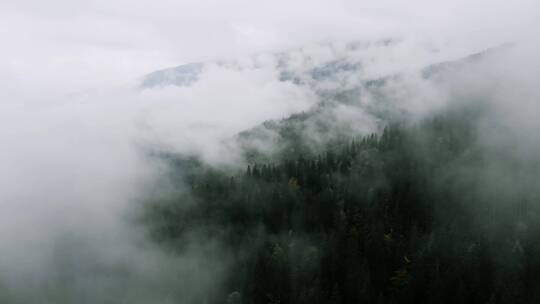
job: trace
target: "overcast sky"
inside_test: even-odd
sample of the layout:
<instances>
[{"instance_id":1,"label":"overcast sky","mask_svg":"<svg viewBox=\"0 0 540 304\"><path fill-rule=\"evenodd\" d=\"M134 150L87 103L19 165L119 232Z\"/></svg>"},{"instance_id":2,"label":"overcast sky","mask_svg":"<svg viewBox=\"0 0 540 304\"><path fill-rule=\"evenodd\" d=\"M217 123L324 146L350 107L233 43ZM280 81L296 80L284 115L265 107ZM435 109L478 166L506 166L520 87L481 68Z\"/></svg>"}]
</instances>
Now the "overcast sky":
<instances>
[{"instance_id":1,"label":"overcast sky","mask_svg":"<svg viewBox=\"0 0 540 304\"><path fill-rule=\"evenodd\" d=\"M446 1L420 0L399 1L387 0L275 0L271 1L249 0L156 0L88 0L84 1L64 0L2 0L0 4L0 77L9 80L12 87L21 89L30 84L36 89L78 90L109 84L120 84L153 70L188 62L239 56L266 50L275 50L302 45L308 42L335 40L370 39L374 37L412 35L442 41L456 41L471 48L487 46L534 35L540 19L540 6L536 0L462 0Z\"/></svg>"}]
</instances>

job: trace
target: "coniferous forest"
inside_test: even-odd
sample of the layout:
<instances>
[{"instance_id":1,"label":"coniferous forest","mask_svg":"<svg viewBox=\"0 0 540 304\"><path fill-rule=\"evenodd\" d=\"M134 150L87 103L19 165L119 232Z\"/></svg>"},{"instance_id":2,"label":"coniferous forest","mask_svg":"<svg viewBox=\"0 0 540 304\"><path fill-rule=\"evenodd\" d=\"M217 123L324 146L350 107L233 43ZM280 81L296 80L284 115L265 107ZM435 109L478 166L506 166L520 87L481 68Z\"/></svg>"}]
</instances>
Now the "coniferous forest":
<instances>
[{"instance_id":1,"label":"coniferous forest","mask_svg":"<svg viewBox=\"0 0 540 304\"><path fill-rule=\"evenodd\" d=\"M164 156L171 169L170 182L185 185L185 189L154 197L148 204L145 219L150 227L152 237L165 248L180 255L192 238L215 243L227 266L222 285L203 300L209 303L538 303L540 299L540 226L538 204L540 190L534 177L539 164L517 157L512 144L485 144L479 131L485 109L468 107L448 110L415 123L390 123L380 132L336 141L314 154L290 147L277 158L251 162L242 170L215 168L193 159ZM499 132L496 125L488 125L487 129ZM289 132L281 135L286 140Z\"/></svg>"}]
</instances>

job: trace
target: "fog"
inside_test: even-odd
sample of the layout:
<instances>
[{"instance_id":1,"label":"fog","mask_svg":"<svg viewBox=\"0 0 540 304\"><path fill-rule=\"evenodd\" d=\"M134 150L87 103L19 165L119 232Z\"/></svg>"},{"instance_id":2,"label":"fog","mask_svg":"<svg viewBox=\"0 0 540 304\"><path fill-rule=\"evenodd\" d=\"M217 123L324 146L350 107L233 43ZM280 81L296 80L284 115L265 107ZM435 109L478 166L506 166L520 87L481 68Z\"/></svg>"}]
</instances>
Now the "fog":
<instances>
[{"instance_id":1,"label":"fog","mask_svg":"<svg viewBox=\"0 0 540 304\"><path fill-rule=\"evenodd\" d=\"M352 87L367 80L399 74L406 76L386 93L395 108L419 120L456 99L487 98L493 113L478 129L485 135L483 145L504 145L508 142L493 131L494 122L508 129L516 143L513 156L536 161L539 148L539 94L536 86L539 78L538 37L540 7L536 1L448 1L436 4L429 1L296 1L112 1L7 1L0 3L0 252L0 301L7 303L186 303L214 291L227 267L227 248L210 240L194 240L180 257L155 245L135 219L147 195L159 191L166 166L148 155L148 151L196 155L212 166L233 166L241 168L246 164L237 146L229 140L239 132L255 127L266 120L278 120L310 109L321 101L320 91ZM278 53L290 53L290 67L298 73L341 58L362 60L363 73L330 81L301 85L279 80ZM512 50L484 61L441 82L428 82L420 77L419 70L434 63L460 59L467 55L508 42L516 43ZM209 62L195 84L187 87L167 86L140 90L140 78L152 71L191 62ZM368 134L384 123L357 106L337 108L330 118L353 124L352 130ZM387 38L395 42L394 46L361 48L356 52L347 52L346 43L383 41ZM361 104L377 103L375 96L362 96ZM235 62L234 66L214 64L218 61Z\"/></svg>"}]
</instances>

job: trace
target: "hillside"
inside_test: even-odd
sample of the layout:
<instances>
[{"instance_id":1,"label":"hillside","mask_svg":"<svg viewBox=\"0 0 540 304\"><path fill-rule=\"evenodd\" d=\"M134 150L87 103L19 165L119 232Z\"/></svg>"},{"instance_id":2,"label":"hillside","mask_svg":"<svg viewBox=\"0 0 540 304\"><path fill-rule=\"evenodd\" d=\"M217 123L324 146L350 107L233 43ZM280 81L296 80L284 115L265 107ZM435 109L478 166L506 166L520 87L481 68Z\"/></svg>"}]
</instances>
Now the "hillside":
<instances>
[{"instance_id":1,"label":"hillside","mask_svg":"<svg viewBox=\"0 0 540 304\"><path fill-rule=\"evenodd\" d=\"M213 166L191 157L168 155L164 161L169 165L171 190L149 199L143 219L151 229L152 238L163 247L179 255L193 246L212 245L205 254L218 255L227 269L215 293L199 295L209 303L532 303L540 299L535 272L540 266L540 248L535 241L540 235L537 201L540 197L535 178L539 162L536 156L523 157L516 148L519 144L511 130L495 118L489 99L475 98L453 101L416 120L393 103L386 85L403 77L397 76L374 87L362 86L379 103L362 104L362 92L345 90L324 99L311 110L277 121L269 121L239 134L233 141L239 144L248 165L242 170ZM439 82L468 71L486 55L475 55L432 68L426 81ZM356 115L347 121L334 113L341 107L360 110L377 122L370 134L354 126ZM491 130L497 130L497 141L490 138Z\"/></svg>"}]
</instances>

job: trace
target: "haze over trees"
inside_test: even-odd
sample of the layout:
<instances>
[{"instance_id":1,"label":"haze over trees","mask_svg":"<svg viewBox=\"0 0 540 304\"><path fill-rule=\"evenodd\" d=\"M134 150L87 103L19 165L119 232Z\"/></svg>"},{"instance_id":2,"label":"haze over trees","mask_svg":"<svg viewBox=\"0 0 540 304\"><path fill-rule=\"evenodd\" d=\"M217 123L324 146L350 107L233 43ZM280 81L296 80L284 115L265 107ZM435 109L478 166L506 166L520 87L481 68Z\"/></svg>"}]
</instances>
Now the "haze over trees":
<instances>
[{"instance_id":1,"label":"haze over trees","mask_svg":"<svg viewBox=\"0 0 540 304\"><path fill-rule=\"evenodd\" d=\"M154 238L163 246L181 255L184 243L194 237L205 242L215 242L227 262L228 271L218 291L206 300L218 303L534 303L540 299L540 285L536 272L540 265L539 189L537 185L538 162L516 158L514 147L505 145L484 146L478 129L489 111L483 104L472 103L445 109L440 113L413 124L402 122L388 125L380 134L360 135L334 142L317 153L306 154L296 147L304 140L296 137L278 158L268 162L250 162L244 170L211 168L193 159L166 157L172 169L172 183L189 185L189 190L150 201L146 217ZM294 134L295 123L283 119L293 131L281 133L284 141Z\"/></svg>"}]
</instances>

